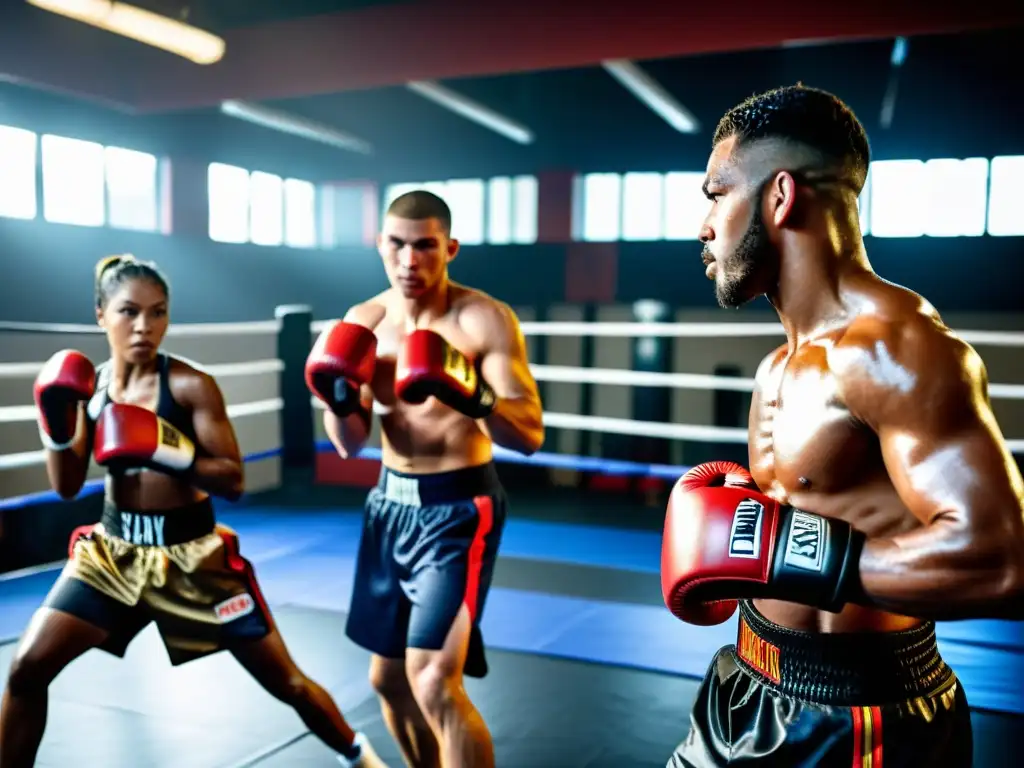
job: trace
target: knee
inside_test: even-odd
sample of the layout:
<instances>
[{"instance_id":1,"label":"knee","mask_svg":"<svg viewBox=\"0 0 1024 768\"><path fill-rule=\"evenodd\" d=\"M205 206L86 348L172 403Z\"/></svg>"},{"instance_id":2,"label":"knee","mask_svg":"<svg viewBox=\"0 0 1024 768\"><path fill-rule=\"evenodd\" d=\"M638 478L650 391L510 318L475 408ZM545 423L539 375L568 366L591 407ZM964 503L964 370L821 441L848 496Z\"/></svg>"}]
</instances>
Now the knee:
<instances>
[{"instance_id":1,"label":"knee","mask_svg":"<svg viewBox=\"0 0 1024 768\"><path fill-rule=\"evenodd\" d=\"M295 670L277 680L272 686L268 686L269 692L277 699L293 707L299 707L304 703L312 698L312 683L301 671Z\"/></svg>"},{"instance_id":2,"label":"knee","mask_svg":"<svg viewBox=\"0 0 1024 768\"><path fill-rule=\"evenodd\" d=\"M12 696L27 696L40 694L46 691L54 676L46 659L38 654L30 652L16 655L12 661L8 677L7 686Z\"/></svg>"},{"instance_id":3,"label":"knee","mask_svg":"<svg viewBox=\"0 0 1024 768\"><path fill-rule=\"evenodd\" d=\"M369 683L378 696L389 702L399 702L407 699L411 699L412 695L404 666L400 663L387 662L383 663L372 663L369 672Z\"/></svg>"},{"instance_id":4,"label":"knee","mask_svg":"<svg viewBox=\"0 0 1024 768\"><path fill-rule=\"evenodd\" d=\"M429 720L440 720L452 701L455 693L461 686L461 678L455 665L446 663L444 657L438 657L409 671L409 681L415 698L424 714Z\"/></svg>"}]
</instances>

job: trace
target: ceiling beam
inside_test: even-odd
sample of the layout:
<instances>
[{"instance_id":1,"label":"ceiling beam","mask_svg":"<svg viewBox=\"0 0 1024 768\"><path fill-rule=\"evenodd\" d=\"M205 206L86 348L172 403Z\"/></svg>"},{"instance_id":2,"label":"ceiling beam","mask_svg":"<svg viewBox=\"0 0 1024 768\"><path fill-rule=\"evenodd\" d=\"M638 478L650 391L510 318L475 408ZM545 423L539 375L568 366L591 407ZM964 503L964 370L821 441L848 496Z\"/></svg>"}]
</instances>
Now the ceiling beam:
<instances>
[{"instance_id":1,"label":"ceiling beam","mask_svg":"<svg viewBox=\"0 0 1024 768\"><path fill-rule=\"evenodd\" d=\"M646 106L668 123L674 129L685 134L695 134L700 130L699 122L692 112L673 96L655 79L633 62L619 59L602 62L602 67L616 80Z\"/></svg>"},{"instance_id":2,"label":"ceiling beam","mask_svg":"<svg viewBox=\"0 0 1024 768\"><path fill-rule=\"evenodd\" d=\"M804 40L848 40L877 39L1024 25L1024 4L993 0L934 4L922 13L920 0L860 0L854 15L819 0L778 0L773 4L747 0L701 6L699 13L682 3L667 11L664 2L642 0L604 4L597 13L591 0L524 0L502 5L464 0L424 0L389 4L233 30L225 33L225 58L213 66L199 66L141 45L105 47L102 55L85 55L96 40L81 23L69 46L67 30L55 31L59 17L22 4L36 15L30 35L5 23L5 42L0 48L0 74L88 95L124 99L139 111L150 112L216 106L226 100L262 101L406 84L411 82L596 65L608 59L646 59L766 48Z\"/></svg>"},{"instance_id":3,"label":"ceiling beam","mask_svg":"<svg viewBox=\"0 0 1024 768\"><path fill-rule=\"evenodd\" d=\"M520 144L527 145L532 143L534 139L533 132L525 126L481 104L438 83L430 81L412 81L406 85L409 90L462 117Z\"/></svg>"}]
</instances>

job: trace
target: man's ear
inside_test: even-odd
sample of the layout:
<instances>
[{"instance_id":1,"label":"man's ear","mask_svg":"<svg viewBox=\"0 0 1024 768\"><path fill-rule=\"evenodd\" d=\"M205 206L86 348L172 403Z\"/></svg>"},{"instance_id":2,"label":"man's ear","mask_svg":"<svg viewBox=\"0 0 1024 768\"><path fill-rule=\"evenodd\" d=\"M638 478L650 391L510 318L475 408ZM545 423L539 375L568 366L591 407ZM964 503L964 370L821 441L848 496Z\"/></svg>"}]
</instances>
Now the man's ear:
<instances>
[{"instance_id":1,"label":"man's ear","mask_svg":"<svg viewBox=\"0 0 1024 768\"><path fill-rule=\"evenodd\" d=\"M104 315L104 310L100 307L96 307L96 317L97 325L102 328L105 328Z\"/></svg>"},{"instance_id":2,"label":"man's ear","mask_svg":"<svg viewBox=\"0 0 1024 768\"><path fill-rule=\"evenodd\" d=\"M448 238L447 255L447 260L449 263L455 259L458 254L460 248L460 244L458 240L453 238Z\"/></svg>"},{"instance_id":3,"label":"man's ear","mask_svg":"<svg viewBox=\"0 0 1024 768\"><path fill-rule=\"evenodd\" d=\"M772 221L776 228L781 228L792 222L796 213L795 209L797 201L798 188L795 180L789 172L783 171L777 173L772 181L768 197L768 203Z\"/></svg>"}]
</instances>

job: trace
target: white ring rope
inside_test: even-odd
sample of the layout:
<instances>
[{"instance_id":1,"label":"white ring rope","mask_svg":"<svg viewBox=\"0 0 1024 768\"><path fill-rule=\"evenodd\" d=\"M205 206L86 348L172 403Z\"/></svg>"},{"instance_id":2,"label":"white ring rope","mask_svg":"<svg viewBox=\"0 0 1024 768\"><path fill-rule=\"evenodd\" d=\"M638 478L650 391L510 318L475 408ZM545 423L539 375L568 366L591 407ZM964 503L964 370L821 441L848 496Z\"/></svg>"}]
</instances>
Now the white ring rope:
<instances>
[{"instance_id":1,"label":"white ring rope","mask_svg":"<svg viewBox=\"0 0 1024 768\"><path fill-rule=\"evenodd\" d=\"M265 359L247 362L204 365L205 364L195 364L203 371L217 378L231 377L277 373L283 371L283 362L278 359ZM25 363L0 363L0 379L27 378L32 378L36 376L44 364L43 362L29 362Z\"/></svg>"},{"instance_id":2,"label":"white ring rope","mask_svg":"<svg viewBox=\"0 0 1024 768\"><path fill-rule=\"evenodd\" d=\"M702 374L648 372L617 369L585 368L566 366L531 365L531 371L537 381L574 384L589 383L593 384L750 392L754 389L754 379ZM283 362L274 358L249 362L206 365L199 365L201 369L218 378L274 373L283 371ZM0 363L0 379L33 378L44 364L42 362L28 363ZM1024 385L1006 384L990 384L989 397L1008 399L1024 399ZM4 415L8 411L19 413L14 410L25 406L0 406L0 422L22 420L18 416Z\"/></svg>"},{"instance_id":3,"label":"white ring rope","mask_svg":"<svg viewBox=\"0 0 1024 768\"><path fill-rule=\"evenodd\" d=\"M747 429L710 426L661 423L620 418L589 416L574 414L544 412L543 419L546 427L678 440L697 440L745 445L748 439ZM277 412L283 408L283 398L272 398L263 400L231 405L227 409L229 417L234 418ZM45 450L0 455L0 471L43 464L45 460ZM16 408L21 418L0 419L0 421L31 421L35 419L35 406L14 406L7 409ZM1005 445L1012 454L1024 454L1024 440L1007 440ZM315 408L322 410L324 405L313 397L312 402Z\"/></svg>"},{"instance_id":4,"label":"white ring rope","mask_svg":"<svg viewBox=\"0 0 1024 768\"><path fill-rule=\"evenodd\" d=\"M634 322L550 322L530 321L519 324L526 336L546 336L579 337L583 336L633 338L641 337L684 338L729 337L778 337L784 335L781 324L765 322L731 322L725 323L703 322L652 323ZM167 336L180 337L219 335L250 335L278 332L281 326L278 320L248 322L175 324L167 330ZM966 343L995 346L1024 346L1024 331L967 330L952 331ZM99 334L103 331L96 326L87 324L55 324L0 322L0 332ZM311 322L311 332L320 333L335 319Z\"/></svg>"},{"instance_id":5,"label":"white ring rope","mask_svg":"<svg viewBox=\"0 0 1024 768\"><path fill-rule=\"evenodd\" d=\"M228 417L235 418L278 412L283 408L283 398L271 398L263 400L231 405L227 407ZM0 471L44 464L46 454L45 450L38 450L0 455ZM0 422L7 421L35 421L35 406L16 406L5 409L0 409ZM21 417L27 415L28 418L14 419L6 419L2 417L2 411L11 409L22 409Z\"/></svg>"},{"instance_id":6,"label":"white ring rope","mask_svg":"<svg viewBox=\"0 0 1024 768\"><path fill-rule=\"evenodd\" d=\"M523 333L528 336L547 336L578 337L582 336L631 338L646 337L696 338L711 337L780 337L784 335L781 324L762 322L711 323L707 322L663 323L619 322L596 322L523 322L520 326ZM1024 346L1024 331L1011 331L960 330L952 332L969 344L997 346Z\"/></svg>"},{"instance_id":7,"label":"white ring rope","mask_svg":"<svg viewBox=\"0 0 1024 768\"><path fill-rule=\"evenodd\" d=\"M246 335L273 334L279 332L281 325L278 320L211 323L182 323L169 325L166 336L171 337L192 337L218 335ZM105 333L102 329L95 325L87 324L47 323L23 323L2 321L0 325L0 333L22 333L88 335Z\"/></svg>"}]
</instances>

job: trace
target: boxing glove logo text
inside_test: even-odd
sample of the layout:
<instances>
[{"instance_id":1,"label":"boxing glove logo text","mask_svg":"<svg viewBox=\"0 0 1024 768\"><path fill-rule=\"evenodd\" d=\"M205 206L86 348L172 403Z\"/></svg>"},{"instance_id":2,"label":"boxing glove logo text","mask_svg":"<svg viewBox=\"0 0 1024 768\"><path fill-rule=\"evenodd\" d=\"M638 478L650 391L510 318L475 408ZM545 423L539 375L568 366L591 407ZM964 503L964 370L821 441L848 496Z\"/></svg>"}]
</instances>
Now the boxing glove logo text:
<instances>
[{"instance_id":1,"label":"boxing glove logo text","mask_svg":"<svg viewBox=\"0 0 1024 768\"><path fill-rule=\"evenodd\" d=\"M825 528L826 522L823 518L806 514L798 511L794 511L787 539L784 560L785 564L799 569L817 572L821 571L825 546Z\"/></svg>"},{"instance_id":2,"label":"boxing glove logo text","mask_svg":"<svg viewBox=\"0 0 1024 768\"><path fill-rule=\"evenodd\" d=\"M181 445L181 435L177 430L164 423L160 423L160 443L163 445L173 449L178 449Z\"/></svg>"},{"instance_id":3,"label":"boxing glove logo text","mask_svg":"<svg viewBox=\"0 0 1024 768\"><path fill-rule=\"evenodd\" d=\"M219 622L223 623L227 623L241 618L252 613L255 608L255 602L251 595L247 593L241 593L215 606L214 611Z\"/></svg>"},{"instance_id":4,"label":"boxing glove logo text","mask_svg":"<svg viewBox=\"0 0 1024 768\"><path fill-rule=\"evenodd\" d=\"M476 370L470 362L468 358L452 346L448 345L445 351L444 369L454 378L461 382L470 390L476 390Z\"/></svg>"},{"instance_id":5,"label":"boxing glove logo text","mask_svg":"<svg viewBox=\"0 0 1024 768\"><path fill-rule=\"evenodd\" d=\"M729 557L737 558L756 559L760 558L762 525L764 509L762 504L752 499L743 499L736 508L732 522L729 543Z\"/></svg>"}]
</instances>

